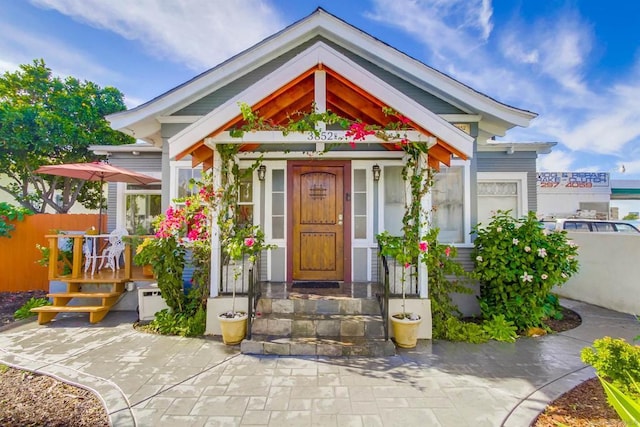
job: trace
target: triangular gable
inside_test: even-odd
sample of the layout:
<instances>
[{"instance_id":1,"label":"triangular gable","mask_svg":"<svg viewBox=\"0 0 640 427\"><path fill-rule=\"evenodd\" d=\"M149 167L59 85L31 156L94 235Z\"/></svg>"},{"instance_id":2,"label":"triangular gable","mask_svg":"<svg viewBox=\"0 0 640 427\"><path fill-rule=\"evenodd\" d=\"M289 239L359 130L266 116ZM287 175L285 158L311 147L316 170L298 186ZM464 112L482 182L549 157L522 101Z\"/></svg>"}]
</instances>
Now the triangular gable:
<instances>
[{"instance_id":1,"label":"triangular gable","mask_svg":"<svg viewBox=\"0 0 640 427\"><path fill-rule=\"evenodd\" d=\"M376 64L394 74L401 70L405 80L428 92L435 88L445 101L461 107L470 114L476 114L482 117L479 127L494 135L503 135L505 130L515 126L527 126L536 114L503 104L443 74L319 8L314 13L206 72L160 96L138 107L107 116L112 128L148 141L161 145L160 130L161 119L170 115L200 98L221 88L238 77L246 74L275 59L281 54L317 36L321 36L345 48L366 60Z\"/></svg>"},{"instance_id":2,"label":"triangular gable","mask_svg":"<svg viewBox=\"0 0 640 427\"><path fill-rule=\"evenodd\" d=\"M390 107L411 119L415 127L426 134L435 136L438 140L438 144L450 153L465 157L471 157L473 148L473 138L466 134L379 78L322 42L316 44L284 64L265 78L249 87L176 135L169 140L169 153L171 157L181 157L202 146L204 139L226 130L239 121L239 110L238 103L246 103L253 106L265 105L290 90L299 91L300 97L296 101L301 105L308 100L308 92L313 89L308 79L316 68L324 67L330 70L329 78L332 85L341 86L349 91L352 97L368 98L368 105L364 105L364 113L375 120L382 120L377 115L382 105ZM356 111L346 112L347 104L333 103L344 111L334 112L353 116ZM329 92L326 99L332 99ZM260 114L266 113L260 108Z\"/></svg>"}]
</instances>

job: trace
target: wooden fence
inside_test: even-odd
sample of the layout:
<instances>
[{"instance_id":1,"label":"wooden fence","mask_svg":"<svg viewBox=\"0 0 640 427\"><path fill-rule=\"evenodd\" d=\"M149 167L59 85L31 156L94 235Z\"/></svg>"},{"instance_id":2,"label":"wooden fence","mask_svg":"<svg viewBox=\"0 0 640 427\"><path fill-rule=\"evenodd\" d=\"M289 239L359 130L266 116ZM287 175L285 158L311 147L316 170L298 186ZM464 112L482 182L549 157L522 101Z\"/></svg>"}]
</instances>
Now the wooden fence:
<instances>
[{"instance_id":1,"label":"wooden fence","mask_svg":"<svg viewBox=\"0 0 640 427\"><path fill-rule=\"evenodd\" d=\"M11 234L11 238L0 237L0 292L15 292L33 290L49 290L48 269L40 265L36 262L41 258L41 252L37 249L36 243L47 247L49 243L44 236L48 234L55 234L56 230L65 231L82 231L98 224L98 214L37 214L31 216L27 216L24 221L18 221L12 222L16 228ZM103 215L102 224L107 224L106 215Z\"/></svg>"}]
</instances>

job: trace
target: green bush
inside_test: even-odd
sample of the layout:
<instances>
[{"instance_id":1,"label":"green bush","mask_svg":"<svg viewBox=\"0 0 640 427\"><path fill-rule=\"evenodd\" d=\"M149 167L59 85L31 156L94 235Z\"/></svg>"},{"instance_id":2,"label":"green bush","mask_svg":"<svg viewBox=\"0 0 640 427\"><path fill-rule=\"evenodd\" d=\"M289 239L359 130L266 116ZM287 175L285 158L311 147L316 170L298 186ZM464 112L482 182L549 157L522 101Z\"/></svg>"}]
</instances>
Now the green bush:
<instances>
[{"instance_id":1,"label":"green bush","mask_svg":"<svg viewBox=\"0 0 640 427\"><path fill-rule=\"evenodd\" d=\"M547 299L553 287L564 283L578 270L577 247L568 240L564 231L550 232L543 228L532 211L526 218L514 219L507 211L498 211L486 227L479 223L473 230L477 235L472 254L475 264L474 276L480 281L480 305L484 319L490 319L498 315L504 315L506 319L513 322L519 331L536 326L541 326L546 317L555 315L556 307Z\"/></svg>"},{"instance_id":2,"label":"green bush","mask_svg":"<svg viewBox=\"0 0 640 427\"><path fill-rule=\"evenodd\" d=\"M612 384L600 377L598 377L607 396L608 403L614 408L616 412L625 423L630 426L634 426L640 425L640 399L635 399L631 396L623 392ZM640 386L636 383L632 381L632 383L639 396L640 394Z\"/></svg>"},{"instance_id":3,"label":"green bush","mask_svg":"<svg viewBox=\"0 0 640 427\"><path fill-rule=\"evenodd\" d=\"M482 325L484 330L490 338L498 341L511 342L515 342L518 336L517 333L517 328L513 322L506 319L504 315L496 315L490 320L485 320Z\"/></svg>"},{"instance_id":4,"label":"green bush","mask_svg":"<svg viewBox=\"0 0 640 427\"><path fill-rule=\"evenodd\" d=\"M634 382L640 382L640 346L631 344L622 339L616 339L609 337L605 337L594 341L593 348L589 347L585 348L581 351L581 358L583 362L593 366L599 376L608 380L616 387L626 394L631 396L640 397L638 391L633 385Z\"/></svg>"},{"instance_id":5,"label":"green bush","mask_svg":"<svg viewBox=\"0 0 640 427\"><path fill-rule=\"evenodd\" d=\"M465 322L455 317L451 316L446 319L443 324L438 327L438 331L437 333L440 338L452 341L457 341L473 343L482 343L486 342L490 339L482 327L482 325L470 322ZM434 336L436 335L435 326L434 324Z\"/></svg>"},{"instance_id":6,"label":"green bush","mask_svg":"<svg viewBox=\"0 0 640 427\"><path fill-rule=\"evenodd\" d=\"M37 315L37 314L30 311L33 308L51 305L51 302L46 298L37 298L33 297L27 301L22 307L15 311L14 315L14 319L19 320L25 319Z\"/></svg>"},{"instance_id":7,"label":"green bush","mask_svg":"<svg viewBox=\"0 0 640 427\"><path fill-rule=\"evenodd\" d=\"M6 202L0 202L0 237L4 237L11 238L11 233L16 227L8 222L10 221L23 221L26 214L27 215L33 215L34 212L29 209L22 207L12 205Z\"/></svg>"},{"instance_id":8,"label":"green bush","mask_svg":"<svg viewBox=\"0 0 640 427\"><path fill-rule=\"evenodd\" d=\"M178 313L172 312L167 309L163 309L155 314L155 318L147 325L143 328L149 331L164 335L176 335L188 337L200 336L204 334L206 327L206 311L203 307L199 307L193 316L185 313Z\"/></svg>"}]
</instances>

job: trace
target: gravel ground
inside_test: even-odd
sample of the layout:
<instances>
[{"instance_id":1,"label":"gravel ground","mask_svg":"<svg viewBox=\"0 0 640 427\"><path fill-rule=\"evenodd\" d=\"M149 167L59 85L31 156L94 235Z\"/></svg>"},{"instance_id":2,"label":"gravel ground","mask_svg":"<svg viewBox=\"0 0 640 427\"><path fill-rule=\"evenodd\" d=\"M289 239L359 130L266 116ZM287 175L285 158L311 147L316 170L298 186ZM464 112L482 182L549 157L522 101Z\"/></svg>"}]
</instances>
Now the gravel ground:
<instances>
[{"instance_id":1,"label":"gravel ground","mask_svg":"<svg viewBox=\"0 0 640 427\"><path fill-rule=\"evenodd\" d=\"M108 426L108 419L105 409L98 398L89 391L68 385L49 377L37 375L5 367L0 366L0 425L10 427L24 426L29 427L42 426L53 427ZM607 402L602 387L598 380L589 380L579 385L549 405L532 426L537 427L555 427L562 425L573 427L602 426L625 426ZM43 291L17 293L0 293L0 327L13 322L13 313L32 296L45 296ZM569 310L565 310L563 320L559 321L550 320L547 325L556 332L572 329L580 325L580 316Z\"/></svg>"}]
</instances>

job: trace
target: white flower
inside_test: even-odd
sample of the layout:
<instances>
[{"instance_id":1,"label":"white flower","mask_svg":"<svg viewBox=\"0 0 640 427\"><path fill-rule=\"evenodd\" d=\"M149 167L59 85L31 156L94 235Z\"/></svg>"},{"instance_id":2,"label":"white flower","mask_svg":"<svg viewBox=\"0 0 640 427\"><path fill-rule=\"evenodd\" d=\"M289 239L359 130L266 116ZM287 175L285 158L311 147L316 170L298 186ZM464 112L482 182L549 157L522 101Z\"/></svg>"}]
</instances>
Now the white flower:
<instances>
[{"instance_id":1,"label":"white flower","mask_svg":"<svg viewBox=\"0 0 640 427\"><path fill-rule=\"evenodd\" d=\"M521 223L516 223L515 226L516 229L520 229L518 228L522 227L523 224Z\"/></svg>"},{"instance_id":2,"label":"white flower","mask_svg":"<svg viewBox=\"0 0 640 427\"><path fill-rule=\"evenodd\" d=\"M533 276L528 274L527 272L523 272L525 273L521 276L520 277L523 282L532 282Z\"/></svg>"},{"instance_id":3,"label":"white flower","mask_svg":"<svg viewBox=\"0 0 640 427\"><path fill-rule=\"evenodd\" d=\"M567 278L567 275L565 273L561 273L561 277L563 278Z\"/></svg>"},{"instance_id":4,"label":"white flower","mask_svg":"<svg viewBox=\"0 0 640 427\"><path fill-rule=\"evenodd\" d=\"M573 247L578 246L571 240L570 240L567 242L570 247Z\"/></svg>"},{"instance_id":5,"label":"white flower","mask_svg":"<svg viewBox=\"0 0 640 427\"><path fill-rule=\"evenodd\" d=\"M538 256L542 258L546 257L547 255L546 249L544 248L539 248L538 251Z\"/></svg>"},{"instance_id":6,"label":"white flower","mask_svg":"<svg viewBox=\"0 0 640 427\"><path fill-rule=\"evenodd\" d=\"M546 280L548 277L548 275L546 274L542 274L541 277L542 280Z\"/></svg>"},{"instance_id":7,"label":"white flower","mask_svg":"<svg viewBox=\"0 0 640 427\"><path fill-rule=\"evenodd\" d=\"M482 256L477 256L476 259L476 261L482 262L483 260Z\"/></svg>"},{"instance_id":8,"label":"white flower","mask_svg":"<svg viewBox=\"0 0 640 427\"><path fill-rule=\"evenodd\" d=\"M518 245L519 241L517 238L513 238L512 242L514 246L515 245Z\"/></svg>"},{"instance_id":9,"label":"white flower","mask_svg":"<svg viewBox=\"0 0 640 427\"><path fill-rule=\"evenodd\" d=\"M502 227L497 227L496 231L498 232L502 232Z\"/></svg>"},{"instance_id":10,"label":"white flower","mask_svg":"<svg viewBox=\"0 0 640 427\"><path fill-rule=\"evenodd\" d=\"M531 252L531 248L529 246L525 246L524 249L525 252Z\"/></svg>"}]
</instances>

